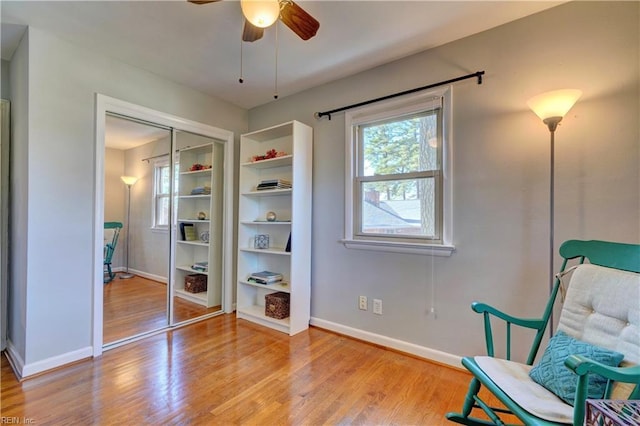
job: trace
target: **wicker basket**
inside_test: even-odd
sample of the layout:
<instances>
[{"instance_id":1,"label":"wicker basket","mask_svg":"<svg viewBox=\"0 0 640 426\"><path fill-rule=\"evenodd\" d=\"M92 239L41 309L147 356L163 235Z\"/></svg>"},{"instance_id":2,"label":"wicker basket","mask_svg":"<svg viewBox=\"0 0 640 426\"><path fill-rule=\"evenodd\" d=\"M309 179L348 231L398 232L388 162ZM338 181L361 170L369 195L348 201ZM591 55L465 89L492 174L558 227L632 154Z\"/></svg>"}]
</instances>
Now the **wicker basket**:
<instances>
[{"instance_id":1,"label":"wicker basket","mask_svg":"<svg viewBox=\"0 0 640 426\"><path fill-rule=\"evenodd\" d=\"M290 301L290 297L289 293L283 292L278 292L265 295L265 315L272 318L279 319L289 318Z\"/></svg>"},{"instance_id":2,"label":"wicker basket","mask_svg":"<svg viewBox=\"0 0 640 426\"><path fill-rule=\"evenodd\" d=\"M185 276L184 290L191 293L198 293L207 291L207 276L202 274L193 274Z\"/></svg>"}]
</instances>

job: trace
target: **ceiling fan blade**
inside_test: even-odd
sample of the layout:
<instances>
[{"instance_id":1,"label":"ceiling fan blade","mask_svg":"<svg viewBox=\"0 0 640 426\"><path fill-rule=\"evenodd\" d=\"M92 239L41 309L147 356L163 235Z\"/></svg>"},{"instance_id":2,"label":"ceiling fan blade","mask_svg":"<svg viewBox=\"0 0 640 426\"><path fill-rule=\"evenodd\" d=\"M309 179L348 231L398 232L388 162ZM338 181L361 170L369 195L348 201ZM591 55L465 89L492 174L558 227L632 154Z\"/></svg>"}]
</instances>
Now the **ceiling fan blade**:
<instances>
[{"instance_id":1,"label":"ceiling fan blade","mask_svg":"<svg viewBox=\"0 0 640 426\"><path fill-rule=\"evenodd\" d=\"M194 4L198 4L198 5L211 3L221 1L219 0L186 0L189 2Z\"/></svg>"},{"instance_id":2,"label":"ceiling fan blade","mask_svg":"<svg viewBox=\"0 0 640 426\"><path fill-rule=\"evenodd\" d=\"M263 37L264 32L263 28L256 27L246 20L245 20L242 37L242 40L246 42L252 42L258 40Z\"/></svg>"},{"instance_id":3,"label":"ceiling fan blade","mask_svg":"<svg viewBox=\"0 0 640 426\"><path fill-rule=\"evenodd\" d=\"M288 1L282 1L282 6L280 18L285 25L286 25L303 40L307 40L315 36L320 25L318 21L310 15L302 8L292 1L286 0Z\"/></svg>"}]
</instances>

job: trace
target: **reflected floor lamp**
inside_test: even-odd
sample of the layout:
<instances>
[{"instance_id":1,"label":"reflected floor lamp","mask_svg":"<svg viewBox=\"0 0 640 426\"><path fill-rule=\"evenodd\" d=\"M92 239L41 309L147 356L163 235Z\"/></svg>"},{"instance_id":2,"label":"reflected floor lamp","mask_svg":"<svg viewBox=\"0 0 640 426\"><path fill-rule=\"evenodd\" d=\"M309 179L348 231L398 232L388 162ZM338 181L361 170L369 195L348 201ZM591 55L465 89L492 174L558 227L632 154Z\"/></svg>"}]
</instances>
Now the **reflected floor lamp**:
<instances>
[{"instance_id":1,"label":"reflected floor lamp","mask_svg":"<svg viewBox=\"0 0 640 426\"><path fill-rule=\"evenodd\" d=\"M549 205L550 209L549 230L549 292L552 292L554 281L554 172L554 142L555 131L559 123L572 107L582 94L581 90L569 89L552 91L543 93L528 100L527 104L533 111L547 126L550 132L550 200ZM550 338L553 336L553 330L554 318L552 309L550 314L549 331Z\"/></svg>"},{"instance_id":2,"label":"reflected floor lamp","mask_svg":"<svg viewBox=\"0 0 640 426\"><path fill-rule=\"evenodd\" d=\"M128 189L127 214L126 250L126 268L124 273L120 273L119 276L120 279L128 279L133 277L134 275L129 272L129 259L130 237L130 228L131 230L130 221L131 191L131 187L137 182L138 178L133 176L121 176L121 180L124 182Z\"/></svg>"}]
</instances>

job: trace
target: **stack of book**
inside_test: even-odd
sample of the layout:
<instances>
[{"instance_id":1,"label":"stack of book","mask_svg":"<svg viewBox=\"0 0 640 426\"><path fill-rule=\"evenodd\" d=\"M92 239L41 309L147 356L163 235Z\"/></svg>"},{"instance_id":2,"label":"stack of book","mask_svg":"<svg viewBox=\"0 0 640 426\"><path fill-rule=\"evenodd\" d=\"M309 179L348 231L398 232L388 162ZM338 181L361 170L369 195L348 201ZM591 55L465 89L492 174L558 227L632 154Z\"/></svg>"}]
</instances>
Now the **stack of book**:
<instances>
[{"instance_id":1,"label":"stack of book","mask_svg":"<svg viewBox=\"0 0 640 426\"><path fill-rule=\"evenodd\" d=\"M209 186L199 186L192 189L191 194L192 195L210 195L211 193L211 187Z\"/></svg>"},{"instance_id":2,"label":"stack of book","mask_svg":"<svg viewBox=\"0 0 640 426\"><path fill-rule=\"evenodd\" d=\"M253 282L266 285L281 282L283 278L281 274L273 272L267 271L257 272L251 273L248 279L249 282Z\"/></svg>"},{"instance_id":3,"label":"stack of book","mask_svg":"<svg viewBox=\"0 0 640 426\"><path fill-rule=\"evenodd\" d=\"M191 267L193 270L201 272L208 272L208 263L207 261L204 261L200 262L195 262Z\"/></svg>"},{"instance_id":4,"label":"stack of book","mask_svg":"<svg viewBox=\"0 0 640 426\"><path fill-rule=\"evenodd\" d=\"M291 181L282 179L269 179L267 180L263 180L258 184L256 188L258 191L262 190L285 189L291 189Z\"/></svg>"}]
</instances>

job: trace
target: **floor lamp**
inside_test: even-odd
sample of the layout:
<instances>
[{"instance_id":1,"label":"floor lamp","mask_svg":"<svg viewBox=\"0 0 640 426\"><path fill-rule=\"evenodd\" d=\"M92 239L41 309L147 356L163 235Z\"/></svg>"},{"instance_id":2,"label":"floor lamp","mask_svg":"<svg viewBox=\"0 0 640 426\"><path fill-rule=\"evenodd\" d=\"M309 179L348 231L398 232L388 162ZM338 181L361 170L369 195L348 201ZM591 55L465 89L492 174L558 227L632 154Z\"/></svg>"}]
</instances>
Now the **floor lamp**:
<instances>
[{"instance_id":1,"label":"floor lamp","mask_svg":"<svg viewBox=\"0 0 640 426\"><path fill-rule=\"evenodd\" d=\"M121 180L127 185L128 191L127 211L127 215L126 252L126 268L125 273L119 274L119 278L124 279L128 279L133 277L134 275L129 272L129 259L130 237L130 221L131 191L131 187L137 182L138 178L131 176L121 176Z\"/></svg>"},{"instance_id":2,"label":"floor lamp","mask_svg":"<svg viewBox=\"0 0 640 426\"><path fill-rule=\"evenodd\" d=\"M550 132L550 193L549 212L550 216L549 221L550 226L549 239L549 291L551 294L554 283L554 179L554 142L555 131L558 124L573 106L582 94L581 90L569 89L564 89L543 93L528 100L527 104L533 111L547 126ZM552 309L550 314L549 333L551 338L553 335L553 330L554 318Z\"/></svg>"}]
</instances>

